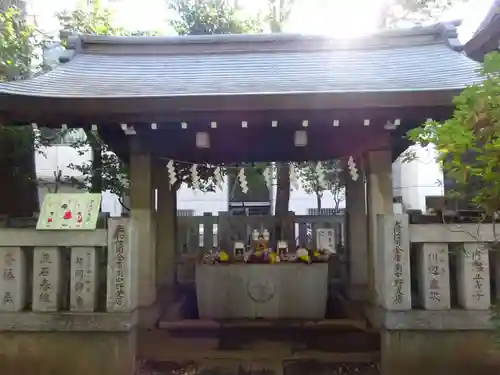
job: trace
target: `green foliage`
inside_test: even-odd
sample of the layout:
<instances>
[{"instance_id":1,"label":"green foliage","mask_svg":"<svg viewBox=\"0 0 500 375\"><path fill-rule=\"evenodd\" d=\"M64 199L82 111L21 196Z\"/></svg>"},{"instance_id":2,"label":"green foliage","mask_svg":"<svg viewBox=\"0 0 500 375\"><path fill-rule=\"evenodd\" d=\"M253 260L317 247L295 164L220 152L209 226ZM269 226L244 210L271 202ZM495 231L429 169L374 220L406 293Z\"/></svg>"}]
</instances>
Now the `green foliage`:
<instances>
[{"instance_id":1,"label":"green foliage","mask_svg":"<svg viewBox=\"0 0 500 375\"><path fill-rule=\"evenodd\" d=\"M261 22L258 18L254 19L249 17L242 12L234 1L226 0L207 0L203 1L195 0L170 0L168 3L169 9L175 13L176 17L170 20L170 25L178 35L199 35L222 34L238 34L262 31Z\"/></svg>"},{"instance_id":2,"label":"green foliage","mask_svg":"<svg viewBox=\"0 0 500 375\"><path fill-rule=\"evenodd\" d=\"M101 1L97 0L93 0L89 7L85 2L80 1L76 8L72 12L65 11L58 14L57 15L61 25L65 31L76 33L99 35L122 35L125 31L121 28L117 28L112 25L112 12L109 8L102 6Z\"/></svg>"},{"instance_id":3,"label":"green foliage","mask_svg":"<svg viewBox=\"0 0 500 375\"><path fill-rule=\"evenodd\" d=\"M0 34L0 80L7 81L25 78L32 73L34 55L34 51L36 47L35 29L24 21L17 8L12 7L0 14L0 24L3 26Z\"/></svg>"},{"instance_id":4,"label":"green foliage","mask_svg":"<svg viewBox=\"0 0 500 375\"><path fill-rule=\"evenodd\" d=\"M494 214L500 211L500 73L500 53L493 52L485 57L483 67L480 71L483 81L464 90L454 100L456 107L452 118L442 123L431 121L426 123L424 127L415 129L408 133L410 139L423 145L434 144L438 151L438 160L441 164L445 173L452 179L456 181L455 196L460 197L469 197L473 191L472 201L479 207L485 210L487 214Z\"/></svg>"},{"instance_id":5,"label":"green foliage","mask_svg":"<svg viewBox=\"0 0 500 375\"><path fill-rule=\"evenodd\" d=\"M77 187L93 192L109 191L120 197L128 195L129 182L128 169L124 164L100 138L98 134L90 131L85 131L86 137L71 143L82 156L87 150L92 150L92 159L79 165L71 164L70 168L82 173L83 180L72 178L68 180ZM65 31L74 34L115 35L136 35L137 33L114 26L112 22L113 13L110 8L103 7L99 0L94 0L89 7L82 2L71 12L62 12L57 15L62 26ZM57 137L64 136L64 132L74 132L79 130L69 129L60 133Z\"/></svg>"},{"instance_id":6,"label":"green foliage","mask_svg":"<svg viewBox=\"0 0 500 375\"><path fill-rule=\"evenodd\" d=\"M11 7L0 14L0 24L2 26L0 34L0 81L8 81L22 79L26 78L41 70L42 66L36 63L36 49L41 47L41 43L38 42L35 28L24 20L19 11L16 7ZM5 156L8 160L14 161L17 157L24 156L28 152L32 152L33 144L33 135L30 127L22 127L0 126L0 136L9 140L13 145L11 152Z\"/></svg>"},{"instance_id":7,"label":"green foliage","mask_svg":"<svg viewBox=\"0 0 500 375\"><path fill-rule=\"evenodd\" d=\"M71 11L64 11L57 14L57 17L64 31L69 33L78 34L104 35L125 36L138 35L136 36L155 35L159 32L152 30L147 32L128 30L124 28L113 25L113 12L111 8L103 6L101 0L93 0L89 6L84 2L80 1L76 8Z\"/></svg>"},{"instance_id":8,"label":"green foliage","mask_svg":"<svg viewBox=\"0 0 500 375\"><path fill-rule=\"evenodd\" d=\"M341 183L342 180L340 175L341 171L341 164L339 160L332 160L321 163L326 172L325 175L324 182L320 182L316 168L318 163L314 162L306 162L298 164L298 177L302 187L306 193L316 195L319 205L325 192L329 192L332 194L334 202L334 208L338 208L339 204L344 198L343 186Z\"/></svg>"},{"instance_id":9,"label":"green foliage","mask_svg":"<svg viewBox=\"0 0 500 375\"><path fill-rule=\"evenodd\" d=\"M380 20L380 24L381 28L386 28L397 27L397 23L402 20L411 22L418 23L430 20L436 20L446 11L456 4L465 2L469 0L396 0L391 2L387 2L381 13Z\"/></svg>"}]
</instances>

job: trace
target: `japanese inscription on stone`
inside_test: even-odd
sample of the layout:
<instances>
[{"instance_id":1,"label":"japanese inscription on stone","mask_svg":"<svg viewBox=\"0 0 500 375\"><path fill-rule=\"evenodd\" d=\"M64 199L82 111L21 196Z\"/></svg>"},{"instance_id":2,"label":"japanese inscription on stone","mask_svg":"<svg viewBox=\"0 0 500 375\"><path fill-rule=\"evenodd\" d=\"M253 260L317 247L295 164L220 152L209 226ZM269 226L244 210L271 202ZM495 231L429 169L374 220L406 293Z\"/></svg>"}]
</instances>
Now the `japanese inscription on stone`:
<instances>
[{"instance_id":1,"label":"japanese inscription on stone","mask_svg":"<svg viewBox=\"0 0 500 375\"><path fill-rule=\"evenodd\" d=\"M124 264L126 259L125 250L125 229L123 225L118 225L116 229L115 262L115 306L123 306L124 301L125 297L125 281Z\"/></svg>"},{"instance_id":2,"label":"japanese inscription on stone","mask_svg":"<svg viewBox=\"0 0 500 375\"><path fill-rule=\"evenodd\" d=\"M400 221L396 221L394 226L393 233L394 245L393 254L394 268L393 277L394 295L393 299L394 303L399 304L403 303L404 293L404 281L403 260L404 250L402 247L401 239L402 235L402 226Z\"/></svg>"},{"instance_id":3,"label":"japanese inscription on stone","mask_svg":"<svg viewBox=\"0 0 500 375\"><path fill-rule=\"evenodd\" d=\"M133 226L133 219L121 218L113 218L109 220L108 231L108 256L107 279L107 310L120 312L134 310L137 306L138 285L137 274L137 245L134 241Z\"/></svg>"},{"instance_id":4,"label":"japanese inscription on stone","mask_svg":"<svg viewBox=\"0 0 500 375\"><path fill-rule=\"evenodd\" d=\"M25 302L25 263L24 254L21 248L15 247L6 247L4 248L0 248L0 271L1 275L0 284L0 311L19 311L24 308Z\"/></svg>"},{"instance_id":5,"label":"japanese inscription on stone","mask_svg":"<svg viewBox=\"0 0 500 375\"><path fill-rule=\"evenodd\" d=\"M96 302L97 274L96 253L94 248L77 247L71 249L71 268L72 272L71 279L71 310L76 311L94 311Z\"/></svg>"},{"instance_id":6,"label":"japanese inscription on stone","mask_svg":"<svg viewBox=\"0 0 500 375\"><path fill-rule=\"evenodd\" d=\"M488 252L483 253L481 249L477 248L471 255L472 259L472 263L471 265L473 278L472 276L473 291L472 296L477 302L481 302L481 299L485 297L484 285L485 281L484 276L485 270L483 257L488 256Z\"/></svg>"},{"instance_id":7,"label":"japanese inscription on stone","mask_svg":"<svg viewBox=\"0 0 500 375\"><path fill-rule=\"evenodd\" d=\"M34 254L33 269L33 310L38 311L57 311L59 304L59 295L60 287L59 283L60 277L60 256L58 248L35 248Z\"/></svg>"},{"instance_id":8,"label":"japanese inscription on stone","mask_svg":"<svg viewBox=\"0 0 500 375\"><path fill-rule=\"evenodd\" d=\"M429 289L429 299L437 301L441 301L440 284L440 274L441 274L439 258L439 253L433 252L428 254L428 272L430 276Z\"/></svg>"},{"instance_id":9,"label":"japanese inscription on stone","mask_svg":"<svg viewBox=\"0 0 500 375\"><path fill-rule=\"evenodd\" d=\"M464 250L459 253L458 280L458 297L460 305L467 309L474 309L485 310L489 309L491 304L490 287L489 262L488 249L477 243L464 243Z\"/></svg>"},{"instance_id":10,"label":"japanese inscription on stone","mask_svg":"<svg viewBox=\"0 0 500 375\"><path fill-rule=\"evenodd\" d=\"M450 287L449 272L448 249L448 244L444 243L425 243L418 249L419 293L422 307L429 310L442 310L450 308Z\"/></svg>"},{"instance_id":11,"label":"japanese inscription on stone","mask_svg":"<svg viewBox=\"0 0 500 375\"><path fill-rule=\"evenodd\" d=\"M335 238L335 234L333 229L331 228L318 228L316 231L317 241L317 245L318 249L322 250L326 250L330 252L331 253L336 253Z\"/></svg>"}]
</instances>

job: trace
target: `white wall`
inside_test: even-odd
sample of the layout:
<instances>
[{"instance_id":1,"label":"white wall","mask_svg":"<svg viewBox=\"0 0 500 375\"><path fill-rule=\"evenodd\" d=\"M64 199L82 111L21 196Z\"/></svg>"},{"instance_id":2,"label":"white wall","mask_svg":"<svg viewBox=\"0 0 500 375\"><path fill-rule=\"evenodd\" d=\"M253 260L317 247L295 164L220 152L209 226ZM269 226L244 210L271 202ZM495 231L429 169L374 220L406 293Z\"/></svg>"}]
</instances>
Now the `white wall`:
<instances>
[{"instance_id":1,"label":"white wall","mask_svg":"<svg viewBox=\"0 0 500 375\"><path fill-rule=\"evenodd\" d=\"M444 190L442 185L443 177L442 170L435 160L435 150L433 146L421 147L416 145L409 148L415 153L416 159L406 163L402 162L401 157L396 160L393 166L393 190L395 196L401 196L403 204L406 209L419 209L425 212L425 196L437 196L444 195Z\"/></svg>"}]
</instances>

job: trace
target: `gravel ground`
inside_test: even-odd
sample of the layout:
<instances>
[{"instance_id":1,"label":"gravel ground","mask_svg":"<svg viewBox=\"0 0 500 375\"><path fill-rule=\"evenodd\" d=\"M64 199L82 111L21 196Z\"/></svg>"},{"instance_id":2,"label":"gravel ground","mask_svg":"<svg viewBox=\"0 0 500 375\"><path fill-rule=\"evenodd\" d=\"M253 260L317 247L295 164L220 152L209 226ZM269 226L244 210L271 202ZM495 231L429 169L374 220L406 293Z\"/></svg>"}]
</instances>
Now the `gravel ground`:
<instances>
[{"instance_id":1,"label":"gravel ground","mask_svg":"<svg viewBox=\"0 0 500 375\"><path fill-rule=\"evenodd\" d=\"M177 365L169 362L141 361L138 366L138 370L136 371L136 375L231 375L228 371L212 369L208 370L198 370L194 365L186 365L181 368ZM365 364L357 364L339 363L335 364L322 365L322 370L309 368L302 371L293 370L293 375L318 375L346 375L350 374L363 375L380 375L377 363ZM274 375L269 371L258 371L250 373L240 370L238 375ZM288 371L284 370L284 375L287 375Z\"/></svg>"}]
</instances>

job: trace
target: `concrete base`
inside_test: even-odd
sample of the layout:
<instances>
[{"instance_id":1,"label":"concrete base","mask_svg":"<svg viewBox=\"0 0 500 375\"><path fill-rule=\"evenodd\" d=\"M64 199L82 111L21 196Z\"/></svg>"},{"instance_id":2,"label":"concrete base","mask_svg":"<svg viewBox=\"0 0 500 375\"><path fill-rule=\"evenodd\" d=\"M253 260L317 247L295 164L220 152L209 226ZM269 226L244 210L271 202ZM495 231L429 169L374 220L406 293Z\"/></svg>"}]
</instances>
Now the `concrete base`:
<instances>
[{"instance_id":1,"label":"concrete base","mask_svg":"<svg viewBox=\"0 0 500 375\"><path fill-rule=\"evenodd\" d=\"M494 348L493 333L486 331L382 331L381 336L381 374L386 375L420 375L467 374L471 373L484 374L491 374L500 373L500 350Z\"/></svg>"},{"instance_id":2,"label":"concrete base","mask_svg":"<svg viewBox=\"0 0 500 375\"><path fill-rule=\"evenodd\" d=\"M5 375L103 375L133 375L135 368L136 336L135 331L110 333L102 332L0 332L0 374Z\"/></svg>"}]
</instances>

